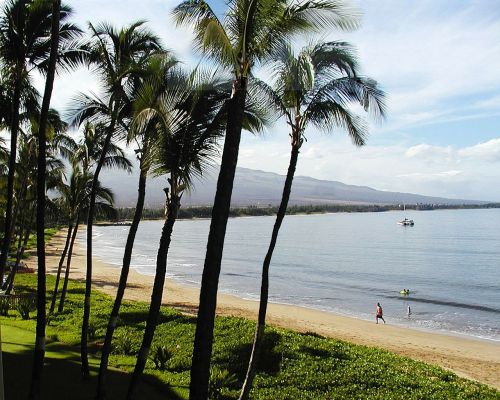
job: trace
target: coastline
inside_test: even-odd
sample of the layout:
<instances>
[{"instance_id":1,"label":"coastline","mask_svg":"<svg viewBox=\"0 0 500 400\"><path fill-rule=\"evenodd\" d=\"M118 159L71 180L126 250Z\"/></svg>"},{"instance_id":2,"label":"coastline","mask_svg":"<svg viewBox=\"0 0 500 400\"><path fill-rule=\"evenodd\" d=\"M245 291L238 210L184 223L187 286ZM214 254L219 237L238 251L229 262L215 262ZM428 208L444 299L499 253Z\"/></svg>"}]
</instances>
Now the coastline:
<instances>
[{"instance_id":1,"label":"coastline","mask_svg":"<svg viewBox=\"0 0 500 400\"><path fill-rule=\"evenodd\" d=\"M267 320L269 325L305 332L312 331L325 336L344 340L358 344L377 347L408 357L444 367L463 377L470 378L500 389L500 344L489 341L418 330L391 325L376 324L372 322L298 306L272 303L268 307ZM188 313L195 313L199 296L199 289L181 284L167 278L163 298L163 304ZM258 308L258 302L244 299L228 294L218 294L217 315L235 316L252 319L256 319ZM93 279L94 287L112 296L115 296L120 269L94 258ZM129 284L125 293L126 300L149 301L154 276L141 275L131 268L129 276ZM47 273L55 273L65 238L65 230L61 230L47 245ZM72 261L71 278L81 280L85 278L85 250L76 243ZM36 258L32 257L26 261L32 267L36 267Z\"/></svg>"}]
</instances>

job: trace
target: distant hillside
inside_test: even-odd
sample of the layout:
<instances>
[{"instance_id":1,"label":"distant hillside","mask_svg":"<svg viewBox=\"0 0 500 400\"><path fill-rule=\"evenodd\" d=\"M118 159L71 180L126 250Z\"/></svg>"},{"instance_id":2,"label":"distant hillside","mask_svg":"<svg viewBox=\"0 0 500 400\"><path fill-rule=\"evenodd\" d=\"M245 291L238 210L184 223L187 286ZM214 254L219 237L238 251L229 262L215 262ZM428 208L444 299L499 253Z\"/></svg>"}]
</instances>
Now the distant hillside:
<instances>
[{"instance_id":1,"label":"distant hillside","mask_svg":"<svg viewBox=\"0 0 500 400\"><path fill-rule=\"evenodd\" d=\"M485 202L480 201L440 198L407 193L380 191L369 187L349 185L335 181L320 180L303 176L297 176L294 180L290 201L291 204L301 205L308 204L331 204L335 203L352 204L413 204L417 203L436 204L480 204ZM275 205L279 203L281 197L285 176L273 173L243 168L237 168L232 200L232 206L263 205ZM103 183L115 191L117 207L135 207L137 192L137 177L134 175L114 174L103 174ZM196 182L195 187L192 193L183 197L182 202L184 206L212 205L215 192L218 170L214 169L202 182ZM148 180L146 203L146 208L157 208L164 204L165 195L162 189L166 186L166 180L156 178Z\"/></svg>"}]
</instances>

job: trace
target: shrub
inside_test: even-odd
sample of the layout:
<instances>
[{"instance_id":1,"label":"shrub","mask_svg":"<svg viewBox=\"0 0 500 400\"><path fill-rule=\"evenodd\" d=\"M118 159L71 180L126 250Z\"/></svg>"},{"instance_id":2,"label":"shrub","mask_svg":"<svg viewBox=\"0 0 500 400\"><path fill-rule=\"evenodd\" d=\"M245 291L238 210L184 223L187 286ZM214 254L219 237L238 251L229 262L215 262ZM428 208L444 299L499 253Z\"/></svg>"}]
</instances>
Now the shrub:
<instances>
[{"instance_id":1,"label":"shrub","mask_svg":"<svg viewBox=\"0 0 500 400\"><path fill-rule=\"evenodd\" d=\"M47 336L46 341L48 343L59 342L59 338L57 334L51 334Z\"/></svg>"},{"instance_id":2,"label":"shrub","mask_svg":"<svg viewBox=\"0 0 500 400\"><path fill-rule=\"evenodd\" d=\"M132 349L133 347L133 338L134 332L130 329L124 329L117 333L115 341L115 351L121 354L129 355L133 353Z\"/></svg>"},{"instance_id":3,"label":"shrub","mask_svg":"<svg viewBox=\"0 0 500 400\"><path fill-rule=\"evenodd\" d=\"M88 332L87 330L88 336L88 340L91 341L95 340L97 337L98 325L93 321L89 321L88 328Z\"/></svg>"},{"instance_id":4,"label":"shrub","mask_svg":"<svg viewBox=\"0 0 500 400\"><path fill-rule=\"evenodd\" d=\"M235 375L230 373L227 369L221 370L217 368L212 368L210 373L209 394L209 400L220 400L224 399L222 391L223 388L228 388L233 386L237 383L237 379Z\"/></svg>"},{"instance_id":5,"label":"shrub","mask_svg":"<svg viewBox=\"0 0 500 400\"><path fill-rule=\"evenodd\" d=\"M0 300L0 315L5 316L7 316L10 308L10 303L8 298L6 297L1 297Z\"/></svg>"},{"instance_id":6,"label":"shrub","mask_svg":"<svg viewBox=\"0 0 500 400\"><path fill-rule=\"evenodd\" d=\"M17 306L17 310L22 318L24 320L28 320L30 317L29 313L34 310L34 305L32 299L27 297L24 297L19 299Z\"/></svg>"},{"instance_id":7,"label":"shrub","mask_svg":"<svg viewBox=\"0 0 500 400\"><path fill-rule=\"evenodd\" d=\"M168 362L172 357L174 352L172 349L167 346L158 345L153 351L153 354L152 359L154 363L156 368L163 371L167 369L166 366Z\"/></svg>"}]
</instances>

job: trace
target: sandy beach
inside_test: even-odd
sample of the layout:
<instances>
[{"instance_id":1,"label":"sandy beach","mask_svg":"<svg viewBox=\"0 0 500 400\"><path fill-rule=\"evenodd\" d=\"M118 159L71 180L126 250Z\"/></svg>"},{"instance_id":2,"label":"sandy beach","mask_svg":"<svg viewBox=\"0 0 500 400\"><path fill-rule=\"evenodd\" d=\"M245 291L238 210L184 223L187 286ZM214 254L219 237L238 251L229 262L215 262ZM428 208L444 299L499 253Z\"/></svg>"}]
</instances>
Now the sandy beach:
<instances>
[{"instance_id":1,"label":"sandy beach","mask_svg":"<svg viewBox=\"0 0 500 400\"><path fill-rule=\"evenodd\" d=\"M363 345L380 347L395 353L444 367L463 377L473 379L500 389L500 343L489 341L414 330L391 325L389 320L387 325L337 315L330 313L290 305L270 304L268 310L268 324L300 331L313 331L325 336L344 340ZM162 303L182 311L192 313L196 311L199 295L198 289L178 284L171 280L167 280ZM230 295L220 294L218 298L217 314L228 315L256 319L258 302L245 300ZM94 258L93 284L95 288L113 296L115 295L120 269ZM153 277L141 275L131 269L128 287L125 294L126 299L148 301L150 297ZM60 231L47 246L47 267L49 273L55 273L65 238L65 231ZM83 280L85 268L85 250L75 244L76 249L72 259L71 278ZM32 257L27 261L31 267L35 267L36 259Z\"/></svg>"}]
</instances>

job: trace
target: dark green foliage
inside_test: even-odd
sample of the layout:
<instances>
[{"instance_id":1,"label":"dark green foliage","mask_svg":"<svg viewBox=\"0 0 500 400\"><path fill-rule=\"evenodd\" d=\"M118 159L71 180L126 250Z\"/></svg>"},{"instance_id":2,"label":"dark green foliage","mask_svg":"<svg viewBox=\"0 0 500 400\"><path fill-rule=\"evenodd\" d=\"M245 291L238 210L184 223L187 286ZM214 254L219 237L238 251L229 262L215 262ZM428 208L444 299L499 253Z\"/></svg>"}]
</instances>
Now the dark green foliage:
<instances>
[{"instance_id":1,"label":"dark green foliage","mask_svg":"<svg viewBox=\"0 0 500 400\"><path fill-rule=\"evenodd\" d=\"M16 308L23 320L26 320L30 318L29 312L34 311L35 307L33 299L28 297L23 297L18 300L17 306Z\"/></svg>"},{"instance_id":2,"label":"dark green foliage","mask_svg":"<svg viewBox=\"0 0 500 400\"><path fill-rule=\"evenodd\" d=\"M230 373L227 369L221 370L215 367L216 368L212 368L210 375L209 390L209 400L222 400L228 398L234 398L231 396L229 397L224 395L227 388L238 388L238 381L235 375Z\"/></svg>"},{"instance_id":3,"label":"dark green foliage","mask_svg":"<svg viewBox=\"0 0 500 400\"><path fill-rule=\"evenodd\" d=\"M130 355L134 354L137 350L139 346L138 347L138 342L133 338L137 339L137 332L133 329L125 327L126 328L117 329L114 342L114 349L116 353L126 355Z\"/></svg>"},{"instance_id":4,"label":"dark green foliage","mask_svg":"<svg viewBox=\"0 0 500 400\"><path fill-rule=\"evenodd\" d=\"M368 205L346 204L320 204L316 205L292 205L288 207L286 213L287 215L331 213L342 212L354 213L363 212L382 212L401 209L399 205ZM425 210L456 209L477 209L500 208L500 203L490 203L473 205L469 204L459 205L415 204L406 205L406 209ZM276 215L278 207L269 205L264 207L251 206L245 207L231 208L230 213L230 217L252 216L267 216ZM184 207L179 210L179 219L210 218L212 207L200 207ZM143 219L164 219L164 208L157 209L145 209L143 212ZM134 210L133 208L119 208L117 211L117 221L126 221L132 219Z\"/></svg>"},{"instance_id":5,"label":"dark green foliage","mask_svg":"<svg viewBox=\"0 0 500 400\"><path fill-rule=\"evenodd\" d=\"M159 345L154 348L152 356L152 360L154 364L157 369L163 371L167 369L167 364L174 354L174 350L167 346L163 346Z\"/></svg>"},{"instance_id":6,"label":"dark green foliage","mask_svg":"<svg viewBox=\"0 0 500 400\"><path fill-rule=\"evenodd\" d=\"M494 389L459 377L438 367L395 355L386 351L321 337L313 333L304 334L267 327L264 339L264 349L254 387L250 395L251 400L328 399L411 399L429 399L500 400L500 393ZM182 399L187 397L191 356L195 325L195 318L163 307L161 313L152 348L165 345L172 352L164 370L158 369L152 361L146 365L145 378L152 376L162 381ZM224 375L235 378L230 380L214 377L214 382L227 382L213 387L218 389L219 399L237 399L248 361L255 327L255 323L240 318L218 317L216 321L213 364L214 371L227 371ZM135 364L135 354L139 348L149 304L124 302L114 344L122 349L111 354L110 361L111 366L131 371ZM62 344L79 345L83 297L83 284L70 281L67 303L64 313L54 314L51 325L47 327L47 339L57 340ZM112 303L111 298L96 291L92 305L92 324L95 328L95 343L102 341ZM3 325L14 325L34 332L36 322L32 319L25 321L11 313L9 317L0 319ZM31 274L21 274L17 283L17 291L28 291L36 286L36 277ZM90 350L99 356L99 346L91 346ZM55 278L48 275L47 282L50 289ZM126 337L126 346L119 342Z\"/></svg>"},{"instance_id":7,"label":"dark green foliage","mask_svg":"<svg viewBox=\"0 0 500 400\"><path fill-rule=\"evenodd\" d=\"M7 316L10 308L10 303L8 298L6 297L0 297L0 315L3 316Z\"/></svg>"},{"instance_id":8,"label":"dark green foliage","mask_svg":"<svg viewBox=\"0 0 500 400\"><path fill-rule=\"evenodd\" d=\"M97 324L93 321L91 321L89 322L88 331L88 340L90 341L94 341L97 337L97 332L99 328Z\"/></svg>"}]
</instances>

